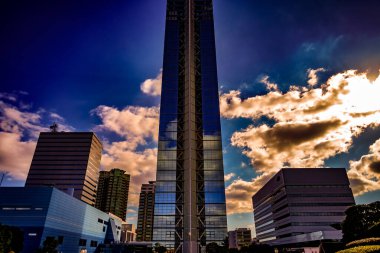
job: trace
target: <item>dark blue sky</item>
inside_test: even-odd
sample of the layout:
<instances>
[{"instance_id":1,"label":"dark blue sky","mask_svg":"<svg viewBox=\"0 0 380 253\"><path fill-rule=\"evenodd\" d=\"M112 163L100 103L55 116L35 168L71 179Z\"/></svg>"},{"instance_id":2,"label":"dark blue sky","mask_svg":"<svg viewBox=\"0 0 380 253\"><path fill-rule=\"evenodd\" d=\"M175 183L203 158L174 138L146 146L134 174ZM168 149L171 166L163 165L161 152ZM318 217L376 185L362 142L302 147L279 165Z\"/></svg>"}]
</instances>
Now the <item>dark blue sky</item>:
<instances>
[{"instance_id":1,"label":"dark blue sky","mask_svg":"<svg viewBox=\"0 0 380 253\"><path fill-rule=\"evenodd\" d=\"M4 0L0 4L0 92L7 93L24 91L29 94L22 97L24 103L31 104L33 112L40 108L57 113L64 118L66 123L81 131L87 131L100 123L100 119L89 112L100 105L112 106L121 109L129 105L148 106L158 105L158 99L147 96L140 91L140 84L148 78L154 78L159 72L162 64L166 0L114 1L18 1ZM320 76L322 82L332 75L350 69L366 71L372 76L376 76L380 67L380 2L375 0L353 1L341 0L289 1L215 0L214 4L215 26L219 83L223 92L240 89L243 98L266 94L267 90L260 81L265 74L285 92L293 84L307 86L307 70L321 68L327 69ZM237 148L229 144L232 133L253 123L246 119L222 119L225 152L225 174L233 172L247 181L256 175L251 167L241 169L241 161L249 165L249 159ZM347 168L349 159L358 159L368 152L368 147L380 137L380 131L376 127L354 140L353 149L328 160L327 165ZM358 202L368 202L379 198L379 191L359 197ZM237 216L231 216L231 221L237 223ZM105 138L116 138L110 135Z\"/></svg>"},{"instance_id":2,"label":"dark blue sky","mask_svg":"<svg viewBox=\"0 0 380 253\"><path fill-rule=\"evenodd\" d=\"M113 1L109 4L105 1L2 1L0 13L1 86L3 91L24 90L29 92L35 105L55 109L68 119L74 117L72 124L82 126L79 121L88 111L100 104L111 104L117 106L124 106L128 104L149 104L149 100L138 96L140 83L148 77L154 77L162 65L165 6L165 1L144 0L146 1ZM378 1L274 1L226 1L215 1L215 19L217 51L220 84L227 89L234 88L243 83L254 85L260 75L266 74L279 84L299 83L306 82L306 69L322 67L333 73L352 68L377 72L380 67L378 46L380 42L379 29L380 25ZM78 107L83 108L81 117L69 113ZM253 86L250 96L258 92Z\"/></svg>"}]
</instances>

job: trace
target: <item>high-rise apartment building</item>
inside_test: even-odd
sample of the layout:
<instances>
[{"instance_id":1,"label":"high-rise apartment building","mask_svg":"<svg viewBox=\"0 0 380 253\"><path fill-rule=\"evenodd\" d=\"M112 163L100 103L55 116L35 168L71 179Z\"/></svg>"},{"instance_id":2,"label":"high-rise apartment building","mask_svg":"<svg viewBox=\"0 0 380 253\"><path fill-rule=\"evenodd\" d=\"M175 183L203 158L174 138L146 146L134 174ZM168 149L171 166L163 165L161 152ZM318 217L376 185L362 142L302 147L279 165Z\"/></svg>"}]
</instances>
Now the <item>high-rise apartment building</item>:
<instances>
[{"instance_id":1,"label":"high-rise apartment building","mask_svg":"<svg viewBox=\"0 0 380 253\"><path fill-rule=\"evenodd\" d=\"M47 185L52 186L64 191L69 192L75 197L93 206L95 205L96 191L98 181L100 164L102 148L102 144L93 132L54 132L41 132L38 141L26 182L26 187Z\"/></svg>"},{"instance_id":2,"label":"high-rise apartment building","mask_svg":"<svg viewBox=\"0 0 380 253\"><path fill-rule=\"evenodd\" d=\"M167 4L162 86L158 151L157 176L155 200L153 241L164 245L170 250L189 253L200 252L211 242L222 243L227 235L227 230L224 179L217 74L212 0L168 0Z\"/></svg>"},{"instance_id":3,"label":"high-rise apartment building","mask_svg":"<svg viewBox=\"0 0 380 253\"><path fill-rule=\"evenodd\" d=\"M321 240L336 240L341 239L342 235L341 231L334 228L331 225L342 222L345 217L345 210L349 207L355 204L345 168L311 168L303 169L287 168L281 170L264 185L253 197L253 203L256 232L256 236L260 243L264 243L274 245L311 245L313 241L318 245Z\"/></svg>"},{"instance_id":4,"label":"high-rise apartment building","mask_svg":"<svg viewBox=\"0 0 380 253\"><path fill-rule=\"evenodd\" d=\"M126 218L127 206L130 181L130 175L125 173L122 169L115 168L109 171L100 171L98 186L95 207L105 212L114 214L123 220L127 219Z\"/></svg>"},{"instance_id":5,"label":"high-rise apartment building","mask_svg":"<svg viewBox=\"0 0 380 253\"><path fill-rule=\"evenodd\" d=\"M230 248L239 249L240 251L241 247L248 246L252 243L252 239L251 230L247 228L238 228L236 229L228 232L229 249Z\"/></svg>"},{"instance_id":6,"label":"high-rise apartment building","mask_svg":"<svg viewBox=\"0 0 380 253\"><path fill-rule=\"evenodd\" d=\"M151 181L150 180L149 184L142 184L139 201L138 217L136 235L137 233L136 240L139 241L152 241L153 229L154 208L155 192L155 182Z\"/></svg>"}]
</instances>

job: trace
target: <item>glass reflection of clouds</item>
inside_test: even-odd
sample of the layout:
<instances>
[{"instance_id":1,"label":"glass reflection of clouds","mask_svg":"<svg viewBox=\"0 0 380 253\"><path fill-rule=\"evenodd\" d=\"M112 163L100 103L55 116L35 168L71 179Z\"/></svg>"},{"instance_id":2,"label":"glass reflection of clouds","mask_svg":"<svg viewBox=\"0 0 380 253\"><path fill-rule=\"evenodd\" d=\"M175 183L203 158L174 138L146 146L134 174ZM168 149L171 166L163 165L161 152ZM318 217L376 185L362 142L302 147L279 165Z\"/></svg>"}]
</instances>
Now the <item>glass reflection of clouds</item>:
<instances>
[{"instance_id":1,"label":"glass reflection of clouds","mask_svg":"<svg viewBox=\"0 0 380 253\"><path fill-rule=\"evenodd\" d=\"M184 219L191 219L190 224L196 222L198 245L205 245L211 242L222 243L227 234L227 229L222 149L218 89L212 4L212 0L196 1L191 1L194 5L194 34L199 34L189 43L187 35L187 5L190 1L180 1L168 0L167 7L163 69L158 150L156 191L153 242L159 242L169 248L174 248L182 252L182 243L188 235L184 235ZM191 199L187 194L194 191L196 195L192 208L197 211L196 215L185 208L184 200L186 196ZM195 182L196 189L185 189L185 182ZM186 46L193 43L193 55L189 56ZM194 59L194 64L187 62L190 58ZM191 175L196 175L194 180Z\"/></svg>"}]
</instances>

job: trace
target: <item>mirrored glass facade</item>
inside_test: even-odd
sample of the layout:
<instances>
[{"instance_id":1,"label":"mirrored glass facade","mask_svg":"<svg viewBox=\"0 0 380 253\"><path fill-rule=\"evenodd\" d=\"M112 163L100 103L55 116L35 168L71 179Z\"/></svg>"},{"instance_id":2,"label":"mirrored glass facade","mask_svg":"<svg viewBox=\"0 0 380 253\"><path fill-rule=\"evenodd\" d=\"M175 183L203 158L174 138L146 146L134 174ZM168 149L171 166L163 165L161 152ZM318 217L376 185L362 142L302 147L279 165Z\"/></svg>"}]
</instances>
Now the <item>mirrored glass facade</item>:
<instances>
[{"instance_id":1,"label":"mirrored glass facade","mask_svg":"<svg viewBox=\"0 0 380 253\"><path fill-rule=\"evenodd\" d=\"M167 0L167 6L162 87L157 170L154 219L153 241L158 242L174 252L201 252L209 242L221 243L227 235L226 208L225 202L224 181L218 90L212 0Z\"/></svg>"}]
</instances>

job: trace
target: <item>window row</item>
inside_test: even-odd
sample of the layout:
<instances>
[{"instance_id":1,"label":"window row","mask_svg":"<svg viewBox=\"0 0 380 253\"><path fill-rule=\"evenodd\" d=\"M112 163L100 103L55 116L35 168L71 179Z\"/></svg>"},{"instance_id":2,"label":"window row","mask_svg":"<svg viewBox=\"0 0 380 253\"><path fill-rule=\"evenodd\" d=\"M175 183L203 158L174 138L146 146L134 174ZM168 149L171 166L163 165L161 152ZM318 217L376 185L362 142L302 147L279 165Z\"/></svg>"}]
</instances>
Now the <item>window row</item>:
<instances>
[{"instance_id":1,"label":"window row","mask_svg":"<svg viewBox=\"0 0 380 253\"><path fill-rule=\"evenodd\" d=\"M154 241L161 240L174 240L175 238L175 230L174 228L172 229L154 229L153 232L153 239Z\"/></svg>"},{"instance_id":2,"label":"window row","mask_svg":"<svg viewBox=\"0 0 380 253\"><path fill-rule=\"evenodd\" d=\"M155 206L154 211L155 215L175 215L175 204L155 204Z\"/></svg>"},{"instance_id":3,"label":"window row","mask_svg":"<svg viewBox=\"0 0 380 253\"><path fill-rule=\"evenodd\" d=\"M159 150L158 155L158 160L173 160L177 159L179 155L182 155L176 150ZM203 160L222 160L222 151L218 149L216 150L204 150L203 153Z\"/></svg>"},{"instance_id":4,"label":"window row","mask_svg":"<svg viewBox=\"0 0 380 253\"><path fill-rule=\"evenodd\" d=\"M216 170L214 171L203 171L204 180L207 181L217 181L224 182L224 175L223 171ZM174 170L160 170L157 172L157 176L156 180L159 182L160 181L176 181L176 171Z\"/></svg>"}]
</instances>

